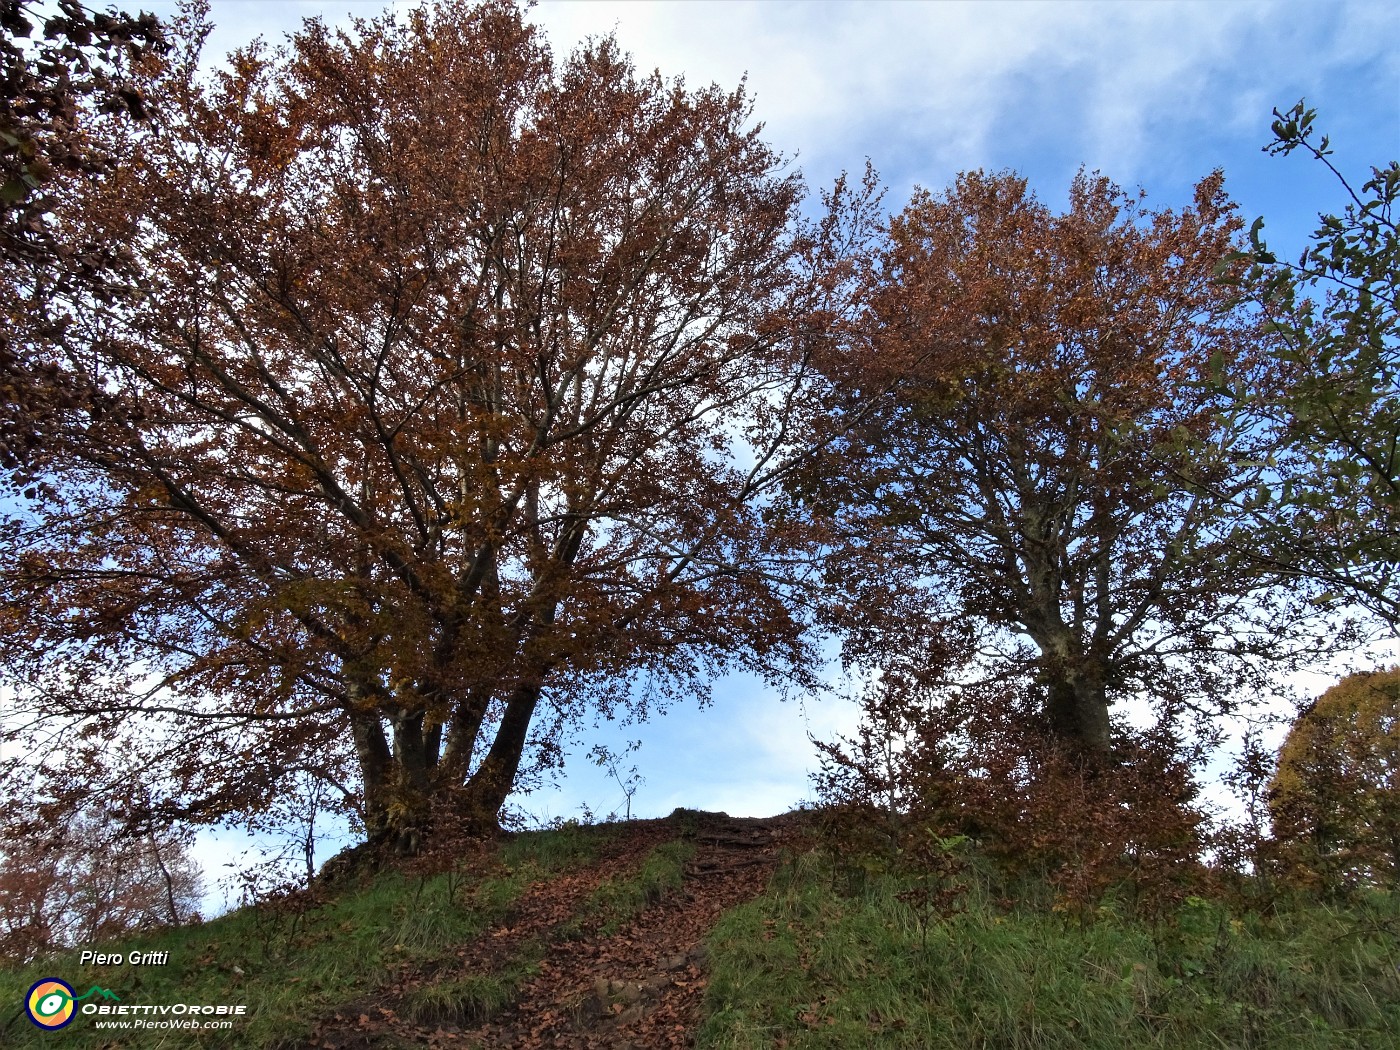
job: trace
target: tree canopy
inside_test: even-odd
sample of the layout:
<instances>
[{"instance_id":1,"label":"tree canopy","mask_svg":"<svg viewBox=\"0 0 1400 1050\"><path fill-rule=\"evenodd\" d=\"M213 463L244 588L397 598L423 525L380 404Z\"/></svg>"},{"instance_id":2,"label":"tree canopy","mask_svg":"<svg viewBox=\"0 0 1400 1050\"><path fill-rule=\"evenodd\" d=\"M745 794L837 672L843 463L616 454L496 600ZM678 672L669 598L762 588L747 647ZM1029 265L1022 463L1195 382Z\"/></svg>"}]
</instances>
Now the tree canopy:
<instances>
[{"instance_id":1,"label":"tree canopy","mask_svg":"<svg viewBox=\"0 0 1400 1050\"><path fill-rule=\"evenodd\" d=\"M1152 696L1168 707L1222 702L1269 661L1304 645L1307 609L1275 586L1279 581L1229 553L1227 512L1233 500L1253 492L1263 476L1263 436L1246 416L1226 413L1209 380L1222 361L1244 375L1258 375L1267 362L1265 325L1215 280L1217 262L1235 247L1241 226L1218 172L1199 182L1191 208L1153 211L1100 176L1081 173L1071 185L1069 209L1058 216L1013 175L970 172L939 196L922 190L890 225L889 241L874 272L869 337L827 365L836 388L835 414L865 406L866 415L807 478L797 497L846 526L855 579L904 580L909 633L930 632L939 621L980 625L981 643L1039 676L1052 725L1065 742L1101 754L1110 744L1109 704L1128 695ZM881 645L883 626L874 632L874 662L887 661L899 647ZM860 568L871 550L882 552L876 570Z\"/></svg>"},{"instance_id":2,"label":"tree canopy","mask_svg":"<svg viewBox=\"0 0 1400 1050\"><path fill-rule=\"evenodd\" d=\"M59 171L100 171L108 160L87 141L79 122L83 103L93 103L103 112L145 117L145 101L131 66L165 49L163 28L153 15L91 12L78 0L59 0L54 9L39 14L32 0L0 0L0 81L3 85L3 100L0 104L0 257L8 261L46 248L44 189Z\"/></svg>"},{"instance_id":3,"label":"tree canopy","mask_svg":"<svg viewBox=\"0 0 1400 1050\"><path fill-rule=\"evenodd\" d=\"M25 511L6 520L0 615L12 640L0 660L25 717L8 735L29 742L42 763L21 763L55 803L97 786L113 794L132 773L160 786L155 811L203 821L266 808L289 776L315 773L353 799L370 837L412 848L437 803L489 827L520 773L523 755L556 761L558 732L591 707L605 712L696 689L721 665L800 674L806 655L791 532L766 526L762 505L802 448L815 377L808 363L839 282L831 279L837 211L814 231L797 221L801 184L750 127L745 94L639 76L611 39L595 40L559 62L513 3L442 4L333 31L312 20L280 52L250 46L210 81L196 71L205 24L197 13L172 28L175 50L140 85L155 119L144 128L92 115L89 133L122 162L69 185L55 218L71 235L110 246L102 294L67 287L38 265L6 276L23 312L24 353L81 385L84 397L53 422L53 439L18 482L32 486ZM49 735L56 720L71 727L59 747ZM661 691L632 690L643 674Z\"/></svg>"},{"instance_id":4,"label":"tree canopy","mask_svg":"<svg viewBox=\"0 0 1400 1050\"><path fill-rule=\"evenodd\" d=\"M0 0L0 211L0 266L46 265L54 281L100 283L88 245L58 236L49 220L53 191L66 175L101 172L110 160L83 131L80 114L90 108L139 120L146 116L144 97L134 77L135 67L166 50L164 31L154 16L91 12L78 0L62 0L44 10L29 0ZM80 393L65 386L62 375L21 353L11 337L16 307L0 298L0 315L9 322L0 328L0 470L22 463L41 440L44 422L50 412L81 399Z\"/></svg>"},{"instance_id":5,"label":"tree canopy","mask_svg":"<svg viewBox=\"0 0 1400 1050\"><path fill-rule=\"evenodd\" d=\"M1349 675L1302 710L1282 745L1268 800L1276 833L1293 868L1335 890L1365 883L1400 885L1400 667Z\"/></svg>"}]
</instances>

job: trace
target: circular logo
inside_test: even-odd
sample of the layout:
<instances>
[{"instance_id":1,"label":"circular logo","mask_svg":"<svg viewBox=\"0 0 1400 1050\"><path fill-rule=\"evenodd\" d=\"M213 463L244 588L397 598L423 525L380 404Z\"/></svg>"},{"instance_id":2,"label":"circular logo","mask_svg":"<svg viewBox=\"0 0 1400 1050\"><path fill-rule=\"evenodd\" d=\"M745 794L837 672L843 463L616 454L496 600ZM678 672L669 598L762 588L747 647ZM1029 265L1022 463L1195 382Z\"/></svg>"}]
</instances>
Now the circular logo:
<instances>
[{"instance_id":1,"label":"circular logo","mask_svg":"<svg viewBox=\"0 0 1400 1050\"><path fill-rule=\"evenodd\" d=\"M74 988L58 978L45 978L34 984L29 991L26 1001L26 1011L31 1021L37 1026L47 1029L58 1029L67 1026L73 1019L75 1013Z\"/></svg>"}]
</instances>

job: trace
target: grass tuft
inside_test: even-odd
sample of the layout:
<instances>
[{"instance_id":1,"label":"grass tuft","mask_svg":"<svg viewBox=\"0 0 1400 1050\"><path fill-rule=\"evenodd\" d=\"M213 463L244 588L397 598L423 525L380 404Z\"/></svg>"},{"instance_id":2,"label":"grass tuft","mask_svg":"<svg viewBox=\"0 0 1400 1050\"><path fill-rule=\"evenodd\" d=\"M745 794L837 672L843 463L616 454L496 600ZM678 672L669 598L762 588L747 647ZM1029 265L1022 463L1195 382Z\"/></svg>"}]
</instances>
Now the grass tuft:
<instances>
[{"instance_id":1,"label":"grass tuft","mask_svg":"<svg viewBox=\"0 0 1400 1050\"><path fill-rule=\"evenodd\" d=\"M471 974L451 981L427 985L415 990L409 997L407 1004L407 1014L414 1021L425 1024L441 1023L472 1024L488 1020L513 1001L517 985L491 974Z\"/></svg>"},{"instance_id":2,"label":"grass tuft","mask_svg":"<svg viewBox=\"0 0 1400 1050\"><path fill-rule=\"evenodd\" d=\"M647 857L637 874L629 878L604 881L589 897L582 910L582 919L596 921L598 935L607 936L617 932L631 920L682 886L685 865L694 855L694 845L685 841L672 841L656 847Z\"/></svg>"}]
</instances>

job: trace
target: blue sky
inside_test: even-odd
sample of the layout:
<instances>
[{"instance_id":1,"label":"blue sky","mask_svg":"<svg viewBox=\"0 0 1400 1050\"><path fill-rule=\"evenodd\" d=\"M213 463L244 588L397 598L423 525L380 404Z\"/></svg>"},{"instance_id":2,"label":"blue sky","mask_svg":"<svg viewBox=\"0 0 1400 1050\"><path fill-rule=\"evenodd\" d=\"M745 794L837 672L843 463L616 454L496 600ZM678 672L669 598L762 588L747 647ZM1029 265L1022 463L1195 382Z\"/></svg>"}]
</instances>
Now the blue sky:
<instances>
[{"instance_id":1,"label":"blue sky","mask_svg":"<svg viewBox=\"0 0 1400 1050\"><path fill-rule=\"evenodd\" d=\"M843 169L858 173L869 156L889 188L889 206L900 208L916 184L940 191L960 170L1015 168L1052 206L1063 204L1071 177L1081 165L1148 194L1149 206L1184 206L1195 181L1218 166L1247 220L1262 215L1274 249L1293 257L1301 250L1320 210L1340 210L1344 192L1322 168L1302 157L1272 158L1264 154L1273 107L1287 108L1303 96L1320 111L1320 126L1332 137L1338 166L1359 184L1373 165L1400 155L1400 5L1376 3L1248 2L942 3L544 0L531 14L560 54L587 35L613 32L642 69L732 88L745 74L766 139L801 168L815 194ZM634 815L661 815L678 805L766 815L790 808L809 793L807 774L816 761L806 734L828 735L854 722L850 705L778 703L759 683L736 678L717 683L709 710L679 707L643 726L606 725L586 735L565 782L519 802L534 817L570 816L584 803L601 814L623 805L623 791L581 757L590 742L643 742L623 764L644 776L633 802ZM308 16L333 22L382 10L381 2L213 0L211 52L221 54L259 34L274 43ZM146 2L159 14L172 14L174 4Z\"/></svg>"}]
</instances>

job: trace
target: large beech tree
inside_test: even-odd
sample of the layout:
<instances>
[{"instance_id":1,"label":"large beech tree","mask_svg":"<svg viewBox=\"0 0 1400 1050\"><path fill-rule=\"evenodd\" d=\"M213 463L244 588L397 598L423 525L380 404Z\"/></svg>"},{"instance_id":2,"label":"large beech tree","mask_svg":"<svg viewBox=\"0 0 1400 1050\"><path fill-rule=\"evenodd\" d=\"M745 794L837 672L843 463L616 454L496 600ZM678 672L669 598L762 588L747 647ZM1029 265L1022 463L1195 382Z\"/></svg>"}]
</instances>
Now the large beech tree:
<instances>
[{"instance_id":1,"label":"large beech tree","mask_svg":"<svg viewBox=\"0 0 1400 1050\"><path fill-rule=\"evenodd\" d=\"M548 763L560 728L595 704L606 712L658 691L628 688L638 674L676 695L728 663L791 674L805 657L800 620L791 610L790 535L763 524L765 495L801 451L818 321L839 284L827 274L840 221L803 233L795 217L801 186L751 128L745 95L638 76L611 40L594 41L559 63L512 3L443 4L333 32L312 21L281 52L247 48L209 83L197 76L199 17L175 26L176 50L144 89L152 126L98 125L123 163L70 188L60 221L111 248L104 264L128 286L101 298L57 293L42 269L12 276L29 301L25 351L86 382L86 404L53 422L54 441L28 475L31 503L8 526L0 599L7 637L2 669L29 720L10 729L34 742L58 719L72 728L42 765L46 797L71 798L137 770L166 793L161 813L205 820L266 807L292 776L322 775L360 810L369 837L412 848L438 801L489 827L516 781L530 743Z\"/></svg>"},{"instance_id":2,"label":"large beech tree","mask_svg":"<svg viewBox=\"0 0 1400 1050\"><path fill-rule=\"evenodd\" d=\"M858 654L889 666L888 630L869 611L878 608L907 634L933 633L937 622L961 624L991 653L1036 673L1055 735L1086 754L1105 753L1111 741L1110 704L1149 691L1168 706L1219 699L1271 659L1303 646L1306 608L1229 554L1226 516L1232 500L1255 490L1266 470L1265 430L1224 412L1210 382L1213 360L1248 376L1261 368L1262 325L1215 280L1217 263L1235 247L1239 225L1217 174L1203 179L1186 209L1150 211L1100 176L1078 175L1062 215L1038 200L1018 175L972 172L941 195L921 191L891 223L889 243L874 273L868 338L826 364L837 389L836 417L858 409L867 413L796 490L803 502L844 525L849 541L837 585L861 596L840 613ZM898 600L883 606L873 600L882 592ZM911 637L900 653L919 651Z\"/></svg>"}]
</instances>

